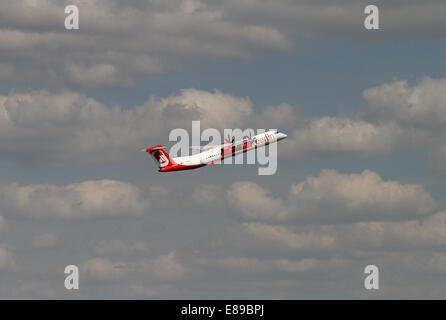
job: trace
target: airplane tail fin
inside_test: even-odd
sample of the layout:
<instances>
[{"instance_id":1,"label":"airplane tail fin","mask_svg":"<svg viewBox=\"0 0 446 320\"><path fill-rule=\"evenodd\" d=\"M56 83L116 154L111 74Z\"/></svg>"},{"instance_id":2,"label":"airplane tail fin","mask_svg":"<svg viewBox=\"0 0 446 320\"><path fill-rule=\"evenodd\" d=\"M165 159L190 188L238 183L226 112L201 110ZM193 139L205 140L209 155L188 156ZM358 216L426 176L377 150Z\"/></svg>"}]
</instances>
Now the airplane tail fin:
<instances>
[{"instance_id":1,"label":"airplane tail fin","mask_svg":"<svg viewBox=\"0 0 446 320\"><path fill-rule=\"evenodd\" d=\"M159 145L146 149L145 151L149 153L159 166L160 171L161 169L171 165L174 165L175 163L165 151L163 150L165 147L161 145Z\"/></svg>"}]
</instances>

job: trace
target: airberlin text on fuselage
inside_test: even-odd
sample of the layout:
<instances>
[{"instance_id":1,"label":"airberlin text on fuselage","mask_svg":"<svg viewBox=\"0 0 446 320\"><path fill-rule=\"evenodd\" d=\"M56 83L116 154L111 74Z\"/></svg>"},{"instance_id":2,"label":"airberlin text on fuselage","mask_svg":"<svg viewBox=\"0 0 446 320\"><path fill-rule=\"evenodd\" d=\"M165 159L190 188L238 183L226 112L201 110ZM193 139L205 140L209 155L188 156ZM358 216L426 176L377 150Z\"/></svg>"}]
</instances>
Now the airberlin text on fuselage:
<instances>
[{"instance_id":1,"label":"airberlin text on fuselage","mask_svg":"<svg viewBox=\"0 0 446 320\"><path fill-rule=\"evenodd\" d=\"M271 134L266 133L263 137L258 138L254 138L253 140L254 144L258 145L259 144L268 144L270 140L271 140L275 137Z\"/></svg>"}]
</instances>

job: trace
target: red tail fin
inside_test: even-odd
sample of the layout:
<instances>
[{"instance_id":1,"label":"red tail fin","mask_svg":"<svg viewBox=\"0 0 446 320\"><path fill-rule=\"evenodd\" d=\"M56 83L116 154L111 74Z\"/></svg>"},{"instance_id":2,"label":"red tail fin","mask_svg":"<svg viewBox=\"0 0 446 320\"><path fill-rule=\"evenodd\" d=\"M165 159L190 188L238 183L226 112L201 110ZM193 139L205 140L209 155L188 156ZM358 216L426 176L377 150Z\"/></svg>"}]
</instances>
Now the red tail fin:
<instances>
[{"instance_id":1,"label":"red tail fin","mask_svg":"<svg viewBox=\"0 0 446 320\"><path fill-rule=\"evenodd\" d=\"M148 152L158 164L160 169L168 166L176 164L164 150L162 150L166 147L160 145L150 148L146 149L146 152Z\"/></svg>"}]
</instances>

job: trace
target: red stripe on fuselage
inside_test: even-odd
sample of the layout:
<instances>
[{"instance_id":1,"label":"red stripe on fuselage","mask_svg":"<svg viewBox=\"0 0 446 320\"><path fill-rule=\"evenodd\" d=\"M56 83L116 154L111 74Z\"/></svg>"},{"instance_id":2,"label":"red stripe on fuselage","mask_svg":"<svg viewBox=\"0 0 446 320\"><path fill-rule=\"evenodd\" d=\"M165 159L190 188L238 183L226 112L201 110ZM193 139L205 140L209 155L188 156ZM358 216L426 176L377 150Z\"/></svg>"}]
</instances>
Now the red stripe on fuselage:
<instances>
[{"instance_id":1,"label":"red stripe on fuselage","mask_svg":"<svg viewBox=\"0 0 446 320\"><path fill-rule=\"evenodd\" d=\"M189 166L189 165L173 164L175 165L170 165L159 169L159 172L179 171L185 170L189 170L199 168L204 166L207 164L192 165Z\"/></svg>"}]
</instances>

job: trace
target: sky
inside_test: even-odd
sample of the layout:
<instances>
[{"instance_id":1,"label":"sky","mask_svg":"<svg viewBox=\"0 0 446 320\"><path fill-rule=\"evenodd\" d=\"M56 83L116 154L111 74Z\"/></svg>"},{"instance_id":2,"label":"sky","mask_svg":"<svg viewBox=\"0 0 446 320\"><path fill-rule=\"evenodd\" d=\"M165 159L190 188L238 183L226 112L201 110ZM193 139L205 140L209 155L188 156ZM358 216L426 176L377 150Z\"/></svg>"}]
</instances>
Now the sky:
<instances>
[{"instance_id":1,"label":"sky","mask_svg":"<svg viewBox=\"0 0 446 320\"><path fill-rule=\"evenodd\" d=\"M446 297L446 64L446 2L434 0L353 1L229 0L212 1L196 0L24 0L0 2L0 298L65 299L442 299ZM278 171L273 175L258 175L258 165L216 165L188 171L163 174L141 149L159 144L173 146L168 134L177 127L189 130L196 119L205 128L278 128L289 136L278 144ZM364 8L371 3L379 8L379 30L364 29ZM378 291L364 289L365 267L376 264L380 274ZM65 6L75 4L79 9L79 30L65 30ZM66 265L76 265L79 270L79 290L67 290L64 286Z\"/></svg>"}]
</instances>

